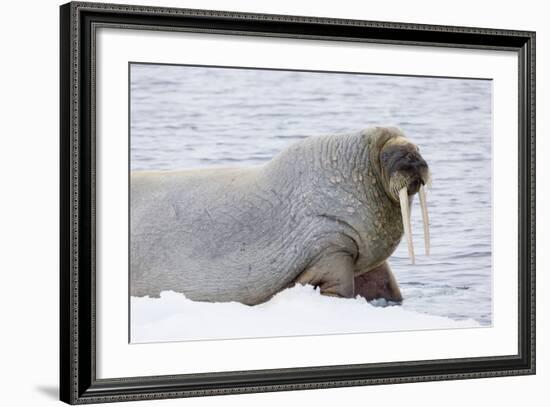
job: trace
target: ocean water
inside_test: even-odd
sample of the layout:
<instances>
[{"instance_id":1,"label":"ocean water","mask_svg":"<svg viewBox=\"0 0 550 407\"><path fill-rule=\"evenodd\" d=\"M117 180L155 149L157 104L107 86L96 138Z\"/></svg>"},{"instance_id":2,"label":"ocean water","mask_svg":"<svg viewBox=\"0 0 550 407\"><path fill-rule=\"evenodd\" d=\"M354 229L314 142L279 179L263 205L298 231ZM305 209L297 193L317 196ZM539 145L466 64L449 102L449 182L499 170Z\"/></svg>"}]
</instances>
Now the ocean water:
<instances>
[{"instance_id":1,"label":"ocean water","mask_svg":"<svg viewBox=\"0 0 550 407\"><path fill-rule=\"evenodd\" d=\"M421 214L417 200L413 203L412 216L413 237L415 244L416 264L411 266L407 253L406 242L402 242L389 260L402 290L405 309L460 320L473 319L488 327L492 320L492 85L491 80L373 75L133 64L131 68L130 117L131 170L198 168L216 165L254 165L266 162L288 145L307 136L341 132L350 132L374 125L398 126L419 147L432 172L432 187L428 192L431 232L431 256L424 256Z\"/></svg>"}]
</instances>

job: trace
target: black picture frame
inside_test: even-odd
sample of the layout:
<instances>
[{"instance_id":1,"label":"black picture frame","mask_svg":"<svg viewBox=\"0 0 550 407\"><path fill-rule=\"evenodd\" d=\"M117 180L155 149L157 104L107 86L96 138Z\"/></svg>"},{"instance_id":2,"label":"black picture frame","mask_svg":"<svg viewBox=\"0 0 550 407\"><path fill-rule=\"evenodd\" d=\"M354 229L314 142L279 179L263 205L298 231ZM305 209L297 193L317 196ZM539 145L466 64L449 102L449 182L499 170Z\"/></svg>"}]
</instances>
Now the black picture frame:
<instances>
[{"instance_id":1,"label":"black picture frame","mask_svg":"<svg viewBox=\"0 0 550 407\"><path fill-rule=\"evenodd\" d=\"M60 399L71 404L91 403L320 388L531 374L535 374L535 32L522 31L291 16L75 2L60 6L60 297ZM101 26L113 26L136 30L167 30L341 41L353 41L422 46L435 46L493 50L517 51L519 63L519 135L518 198L519 210L518 261L519 346L518 353L513 355L453 359L312 367L104 379L96 379L95 260L95 56L94 41L95 29Z\"/></svg>"}]
</instances>

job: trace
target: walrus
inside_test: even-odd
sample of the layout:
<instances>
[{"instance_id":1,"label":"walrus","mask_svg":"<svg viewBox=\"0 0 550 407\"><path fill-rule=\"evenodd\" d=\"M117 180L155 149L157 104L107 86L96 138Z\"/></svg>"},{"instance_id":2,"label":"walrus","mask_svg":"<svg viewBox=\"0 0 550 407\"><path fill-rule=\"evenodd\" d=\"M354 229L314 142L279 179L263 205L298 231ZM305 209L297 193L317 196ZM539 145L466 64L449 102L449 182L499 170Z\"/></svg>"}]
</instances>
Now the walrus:
<instances>
[{"instance_id":1,"label":"walrus","mask_svg":"<svg viewBox=\"0 0 550 407\"><path fill-rule=\"evenodd\" d=\"M130 295L157 297L165 290L180 292L193 301L226 302L234 301L250 305L263 303L280 291L297 283L317 286L322 294L349 298L359 295L368 299L381 298L398 302L403 301L400 289L387 261L405 234L412 263L414 259L410 220L410 207L415 194L419 193L424 221L424 233L427 255L429 250L428 216L424 186L430 181L429 169L419 150L397 127L372 127L354 133L308 137L290 146L263 165L249 167L196 169L175 171L131 172L130 207Z\"/></svg>"}]
</instances>

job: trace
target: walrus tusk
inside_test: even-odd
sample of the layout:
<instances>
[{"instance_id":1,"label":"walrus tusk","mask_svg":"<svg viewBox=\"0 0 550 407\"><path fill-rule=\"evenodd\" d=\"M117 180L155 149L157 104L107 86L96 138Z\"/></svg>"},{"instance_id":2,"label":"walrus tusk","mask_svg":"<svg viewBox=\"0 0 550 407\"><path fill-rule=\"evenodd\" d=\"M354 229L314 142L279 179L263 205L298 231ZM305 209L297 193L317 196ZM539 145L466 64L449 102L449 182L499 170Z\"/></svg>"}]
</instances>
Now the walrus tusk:
<instances>
[{"instance_id":1,"label":"walrus tusk","mask_svg":"<svg viewBox=\"0 0 550 407\"><path fill-rule=\"evenodd\" d=\"M409 257L411 258L411 263L415 265L415 259L413 243L412 239L411 222L409 203L408 196L407 187L403 187L399 192L401 211L404 233L407 241Z\"/></svg>"},{"instance_id":2,"label":"walrus tusk","mask_svg":"<svg viewBox=\"0 0 550 407\"><path fill-rule=\"evenodd\" d=\"M429 221L428 210L427 206L426 195L424 185L422 185L419 190L419 196L423 222L424 237L425 249L425 253L428 257L430 254L430 242Z\"/></svg>"}]
</instances>

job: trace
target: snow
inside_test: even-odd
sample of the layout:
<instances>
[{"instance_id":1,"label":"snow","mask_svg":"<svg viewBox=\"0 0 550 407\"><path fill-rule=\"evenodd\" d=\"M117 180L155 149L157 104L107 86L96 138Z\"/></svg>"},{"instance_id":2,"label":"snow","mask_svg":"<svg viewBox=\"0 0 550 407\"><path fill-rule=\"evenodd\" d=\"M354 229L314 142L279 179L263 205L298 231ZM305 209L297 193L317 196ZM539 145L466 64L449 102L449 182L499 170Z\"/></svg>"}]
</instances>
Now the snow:
<instances>
[{"instance_id":1,"label":"snow","mask_svg":"<svg viewBox=\"0 0 550 407\"><path fill-rule=\"evenodd\" d=\"M430 315L408 310L404 302L403 306L387 304L384 300L370 303L360 297L348 299L325 296L311 286L296 285L277 294L268 302L254 306L248 306L237 302L221 303L198 302L187 299L184 295L171 291L162 292L160 298L140 297L131 297L131 343L199 340L311 335L399 331L408 330L466 328L479 327L479 323L471 319L459 321L444 317Z\"/></svg>"}]
</instances>

